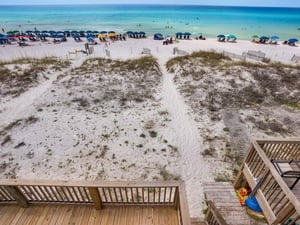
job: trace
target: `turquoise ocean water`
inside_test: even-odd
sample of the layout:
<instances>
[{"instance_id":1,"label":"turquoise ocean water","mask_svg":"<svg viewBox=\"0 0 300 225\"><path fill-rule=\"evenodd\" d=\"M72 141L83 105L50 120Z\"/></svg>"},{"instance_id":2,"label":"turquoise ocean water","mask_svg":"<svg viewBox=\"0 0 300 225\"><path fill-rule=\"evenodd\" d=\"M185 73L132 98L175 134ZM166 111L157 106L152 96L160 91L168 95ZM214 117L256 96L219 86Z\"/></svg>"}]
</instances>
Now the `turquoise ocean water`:
<instances>
[{"instance_id":1,"label":"turquoise ocean water","mask_svg":"<svg viewBox=\"0 0 300 225\"><path fill-rule=\"evenodd\" d=\"M240 39L250 39L252 35L265 35L270 36L275 35L279 36L281 40L293 37L300 39L300 8L235 7L211 6L181 6L159 5L67 5L53 6L0 6L0 33L3 27L4 31L14 30L18 30L22 31L35 29L42 30L96 30L100 31L104 30L108 31L113 30L117 32L134 31L143 31L150 35L159 32L165 35L173 35L177 32L201 32L207 37L215 37L219 34L234 34Z\"/></svg>"}]
</instances>

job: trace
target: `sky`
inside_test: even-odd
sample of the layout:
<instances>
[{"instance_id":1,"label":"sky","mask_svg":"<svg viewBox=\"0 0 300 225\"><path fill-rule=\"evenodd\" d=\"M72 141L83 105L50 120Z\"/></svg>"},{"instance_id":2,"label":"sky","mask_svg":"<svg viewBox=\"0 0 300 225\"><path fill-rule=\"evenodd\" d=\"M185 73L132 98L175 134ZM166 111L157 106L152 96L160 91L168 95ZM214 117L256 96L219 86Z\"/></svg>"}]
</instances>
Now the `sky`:
<instances>
[{"instance_id":1,"label":"sky","mask_svg":"<svg viewBox=\"0 0 300 225\"><path fill-rule=\"evenodd\" d=\"M197 5L218 5L241 6L261 6L282 7L300 7L300 0L222 0L224 1L218 0L142 0L144 1L138 0L96 0L8 0L10 1L4 0L0 0L0 5L16 5L49 4L173 4L179 4L190 5L188 4Z\"/></svg>"}]
</instances>

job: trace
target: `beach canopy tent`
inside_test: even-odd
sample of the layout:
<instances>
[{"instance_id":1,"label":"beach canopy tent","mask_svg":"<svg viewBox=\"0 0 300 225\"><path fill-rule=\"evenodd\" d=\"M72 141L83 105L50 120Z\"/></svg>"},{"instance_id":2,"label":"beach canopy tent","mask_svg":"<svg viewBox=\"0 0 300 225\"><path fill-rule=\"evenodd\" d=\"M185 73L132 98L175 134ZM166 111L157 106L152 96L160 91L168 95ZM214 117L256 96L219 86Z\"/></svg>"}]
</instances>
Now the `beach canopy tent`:
<instances>
[{"instance_id":1,"label":"beach canopy tent","mask_svg":"<svg viewBox=\"0 0 300 225\"><path fill-rule=\"evenodd\" d=\"M292 38L287 41L293 43L298 42L298 39L294 38Z\"/></svg>"},{"instance_id":2,"label":"beach canopy tent","mask_svg":"<svg viewBox=\"0 0 300 225\"><path fill-rule=\"evenodd\" d=\"M180 38L181 40L183 33L182 32L178 32L175 34L177 39Z\"/></svg>"},{"instance_id":3,"label":"beach canopy tent","mask_svg":"<svg viewBox=\"0 0 300 225\"><path fill-rule=\"evenodd\" d=\"M163 35L161 33L158 33L154 34L154 40L163 40Z\"/></svg>"}]
</instances>

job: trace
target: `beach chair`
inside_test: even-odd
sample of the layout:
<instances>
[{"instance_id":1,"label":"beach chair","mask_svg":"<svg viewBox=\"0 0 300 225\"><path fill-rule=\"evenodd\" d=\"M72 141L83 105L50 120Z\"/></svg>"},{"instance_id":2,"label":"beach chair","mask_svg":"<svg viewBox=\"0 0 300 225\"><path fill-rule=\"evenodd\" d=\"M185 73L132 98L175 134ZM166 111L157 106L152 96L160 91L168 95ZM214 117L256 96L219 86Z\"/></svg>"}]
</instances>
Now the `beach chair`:
<instances>
[{"instance_id":1,"label":"beach chair","mask_svg":"<svg viewBox=\"0 0 300 225\"><path fill-rule=\"evenodd\" d=\"M284 178L295 179L295 180L289 188L292 190L300 179L300 166L299 161L293 160L288 161L284 160L271 160L271 161L275 168L282 178Z\"/></svg>"}]
</instances>

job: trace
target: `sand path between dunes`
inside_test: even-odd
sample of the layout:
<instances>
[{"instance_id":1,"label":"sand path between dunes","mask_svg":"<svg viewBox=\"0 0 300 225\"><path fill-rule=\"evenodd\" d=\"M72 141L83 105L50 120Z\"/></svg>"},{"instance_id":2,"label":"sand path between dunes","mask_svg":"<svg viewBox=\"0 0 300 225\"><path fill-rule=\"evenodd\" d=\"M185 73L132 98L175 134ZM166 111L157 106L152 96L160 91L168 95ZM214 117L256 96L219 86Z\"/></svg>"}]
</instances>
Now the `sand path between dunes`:
<instances>
[{"instance_id":1,"label":"sand path between dunes","mask_svg":"<svg viewBox=\"0 0 300 225\"><path fill-rule=\"evenodd\" d=\"M175 134L175 138L179 150L182 168L181 174L181 178L185 183L188 202L191 217L198 217L203 214L197 210L201 209L204 198L202 183L204 182L213 181L213 175L210 168L210 164L206 160L202 159L200 152L202 148L202 139L198 133L197 127L193 119L188 112L188 107L185 103L184 100L178 91L173 80L175 74L168 73L161 61L160 66L163 76L162 101L162 106L170 112L171 125L170 123L171 129Z\"/></svg>"},{"instance_id":2,"label":"sand path between dunes","mask_svg":"<svg viewBox=\"0 0 300 225\"><path fill-rule=\"evenodd\" d=\"M50 78L46 81L33 88L31 88L27 91L20 95L19 97L11 99L9 102L3 103L0 104L0 110L1 112L0 117L0 121L2 121L1 126L5 127L9 125L11 123L18 119L19 119L32 115L26 115L25 112L32 112L27 108L34 105L36 99L40 98L52 85L59 75L65 73L73 68L80 66L84 60L84 58L72 61L72 65L66 69L64 70L55 72L51 74Z\"/></svg>"}]
</instances>

